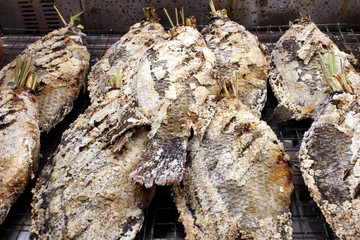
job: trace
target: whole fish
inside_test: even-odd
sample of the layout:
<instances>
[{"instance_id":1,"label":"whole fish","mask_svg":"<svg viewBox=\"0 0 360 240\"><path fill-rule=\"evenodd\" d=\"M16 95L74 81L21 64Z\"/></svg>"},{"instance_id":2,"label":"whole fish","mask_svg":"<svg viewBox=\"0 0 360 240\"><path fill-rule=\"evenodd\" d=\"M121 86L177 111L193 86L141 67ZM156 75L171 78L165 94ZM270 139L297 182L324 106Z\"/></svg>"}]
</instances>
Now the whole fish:
<instances>
[{"instance_id":1,"label":"whole fish","mask_svg":"<svg viewBox=\"0 0 360 240\"><path fill-rule=\"evenodd\" d=\"M40 145L39 116L39 103L32 89L13 85L9 88L0 90L0 155L0 225L3 223L11 207L22 193L30 179L34 177L37 170L37 161Z\"/></svg>"},{"instance_id":2,"label":"whole fish","mask_svg":"<svg viewBox=\"0 0 360 240\"><path fill-rule=\"evenodd\" d=\"M106 92L106 84L108 76L116 76L119 70L125 70L127 75L131 75L133 69L136 69L138 60L143 56L147 49L148 49L155 44L164 40L168 35L165 31L162 25L158 23L158 18L153 7L149 7L144 9L146 16L144 20L131 26L129 31L118 41L109 48L105 54L92 68L88 77L88 89L91 102L95 102L100 97L104 96ZM124 81L122 85L127 84Z\"/></svg>"},{"instance_id":3,"label":"whole fish","mask_svg":"<svg viewBox=\"0 0 360 240\"><path fill-rule=\"evenodd\" d=\"M360 189L360 164L359 160L360 148L360 131L358 126L360 125L360 100L359 96L349 93L337 91L332 94L330 103L325 108L321 116L312 124L310 128L305 134L299 153L301 164L301 169L304 180L312 196L324 215L327 221L336 234L341 239L360 239L360 201L359 197Z\"/></svg>"},{"instance_id":4,"label":"whole fish","mask_svg":"<svg viewBox=\"0 0 360 240\"><path fill-rule=\"evenodd\" d=\"M202 36L194 26L195 18L187 19L188 25L179 25L169 30L171 36L165 41L159 42L149 49L139 63L139 67L126 91L137 102L138 108L151 123L150 140L143 155L130 176L147 187L151 187L154 183L160 185L170 185L181 181L183 176L188 140L192 135L202 135L214 112L215 97L221 89L217 80L216 61L214 53L208 48Z\"/></svg>"},{"instance_id":5,"label":"whole fish","mask_svg":"<svg viewBox=\"0 0 360 240\"><path fill-rule=\"evenodd\" d=\"M286 121L292 119L300 120L305 118L316 119L323 110L329 101L329 95L331 88L324 77L319 54L323 54L326 61L331 51L337 56L336 65L336 69L342 69L353 87L354 92L359 92L360 88L360 76L355 70L352 64L356 61L354 57L339 50L333 41L323 33L317 27L309 18L304 16L300 19L295 20L291 26L279 40L272 52L272 67L269 80L274 93L278 101L278 105L270 118L271 121Z\"/></svg>"},{"instance_id":6,"label":"whole fish","mask_svg":"<svg viewBox=\"0 0 360 240\"><path fill-rule=\"evenodd\" d=\"M265 122L259 120L248 107L243 105L239 99L222 99L216 106L216 113L207 129L203 139L193 138L182 183L172 186L173 199L180 214L179 220L183 223L187 239L202 239L206 240L233 239L291 239L292 234L290 206L293 187L293 175L288 156L284 151L284 147L275 134Z\"/></svg>"},{"instance_id":7,"label":"whole fish","mask_svg":"<svg viewBox=\"0 0 360 240\"><path fill-rule=\"evenodd\" d=\"M264 46L260 44L256 36L247 31L242 25L230 20L227 16L226 10L221 10L217 11L212 7L212 18L209 23L201 32L209 48L214 51L216 58L216 62L220 77L222 81L231 81L234 72L240 75L238 79L239 90L238 97L243 103L251 109L254 114L260 118L262 110L266 102L267 90L267 84L269 65L269 58ZM209 6L213 6L211 2Z\"/></svg>"},{"instance_id":8,"label":"whole fish","mask_svg":"<svg viewBox=\"0 0 360 240\"><path fill-rule=\"evenodd\" d=\"M32 55L32 59L31 68L37 73L38 77L35 93L39 101L40 121L40 131L47 132L63 119L67 113L71 111L74 101L77 97L84 83L89 65L90 55L85 45L85 36L80 29L72 25L68 25L63 28L51 32L35 42L27 46L19 56ZM0 88L5 89L9 87L9 83L12 82L15 74L16 61L14 60L6 66L0 72Z\"/></svg>"},{"instance_id":9,"label":"whole fish","mask_svg":"<svg viewBox=\"0 0 360 240\"><path fill-rule=\"evenodd\" d=\"M101 99L90 106L63 134L61 142L50 163L43 170L33 191L31 239L134 239L137 233L141 228L144 217L144 211L149 205L154 195L155 188L148 189L130 180L129 175L132 169L139 159L147 144L149 131L146 125L146 119L136 112L132 102L127 101L119 89L110 91Z\"/></svg>"}]
</instances>

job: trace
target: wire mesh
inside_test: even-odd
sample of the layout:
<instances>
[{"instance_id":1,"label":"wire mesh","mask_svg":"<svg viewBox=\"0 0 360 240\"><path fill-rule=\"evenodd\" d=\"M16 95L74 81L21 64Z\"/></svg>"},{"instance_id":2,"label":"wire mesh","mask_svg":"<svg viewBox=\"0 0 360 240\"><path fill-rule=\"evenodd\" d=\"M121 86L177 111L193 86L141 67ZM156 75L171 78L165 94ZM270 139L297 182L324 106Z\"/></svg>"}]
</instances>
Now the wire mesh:
<instances>
[{"instance_id":1,"label":"wire mesh","mask_svg":"<svg viewBox=\"0 0 360 240\"><path fill-rule=\"evenodd\" d=\"M310 121L291 121L284 123L270 125L285 147L286 151L291 157L294 173L294 192L292 198L291 208L293 225L293 239L337 239L325 220L321 212L312 199L305 185L299 169L298 151L304 134L310 126ZM169 187L158 187L154 200L146 212L143 227L135 239L139 240L184 239L185 235L182 224L177 221L179 216L170 194ZM0 227L0 238L6 240L20 239L25 240L29 239L29 230L31 223L31 189L35 184L33 180L11 210L6 220ZM26 46L40 38L44 33L33 30L19 30L3 29L1 37L3 44L3 55L0 59L0 69L15 58ZM45 164L59 143L61 135L68 125L76 119L79 114L83 112L90 102L86 92L80 95L79 99L75 102L73 111L64 120L60 125L45 135L41 135L41 151L40 166ZM319 28L327 34L343 51L354 54L360 60L360 33L354 30L345 24L319 24ZM87 43L88 49L91 54L91 65L98 61L105 53L107 49L123 35L126 31L119 30L106 33L93 31L87 33ZM288 26L257 26L247 28L253 33L257 35L261 43L267 46L270 52L281 36L288 28ZM262 114L262 119L265 120L270 116L277 103L270 89L267 102Z\"/></svg>"}]
</instances>

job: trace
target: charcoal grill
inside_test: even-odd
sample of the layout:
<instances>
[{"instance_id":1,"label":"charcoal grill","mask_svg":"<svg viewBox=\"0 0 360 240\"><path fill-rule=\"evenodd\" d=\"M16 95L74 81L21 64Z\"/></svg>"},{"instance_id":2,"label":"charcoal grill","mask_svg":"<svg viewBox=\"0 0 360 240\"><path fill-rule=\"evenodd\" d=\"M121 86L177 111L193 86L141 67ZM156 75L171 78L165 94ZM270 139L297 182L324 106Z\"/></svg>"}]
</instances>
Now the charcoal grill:
<instances>
[{"instance_id":1,"label":"charcoal grill","mask_svg":"<svg viewBox=\"0 0 360 240\"><path fill-rule=\"evenodd\" d=\"M51 5L55 3L67 13L72 9L74 13L81 9L86 10L84 16L88 49L91 54L91 65L101 58L109 47L119 39L127 31L129 26L142 18L140 17L134 18L134 13L141 16L140 10L142 6L138 2L133 5L124 0L130 12L134 10L129 18L121 27L115 28L111 24L105 25L106 20L116 17L111 10L104 20L97 22L93 20L101 14L98 5L100 1L89 1L81 0L73 7L63 1L18 1L13 4L6 0L0 2L0 24L1 29L0 36L2 41L3 55L0 59L0 69L11 61L29 44L35 41L52 29L62 26ZM290 155L294 174L294 191L291 205L293 233L293 239L337 239L322 215L320 210L312 199L304 183L299 168L298 151L304 134L310 126L311 121L303 120L270 125L280 140L284 144L286 152ZM233 19L245 25L247 29L256 35L263 44L271 51L277 41L288 28L288 25L280 25L299 16L294 13L294 5L308 1L290 1L279 4L287 4L288 11L283 11L281 16L277 20L273 20L272 13L281 6L274 6L274 10L268 7L276 1L237 1L238 5L229 9L229 1L223 1L216 3L221 7L227 7ZM353 22L356 17L356 12L360 12L360 4L352 6L349 0L343 1L328 1L338 6L337 11L329 12L324 15L315 10L310 11L315 22L337 22L335 23L318 24L319 28L329 36L339 47L343 51L354 54L356 58L360 60L360 22ZM183 226L177 220L179 216L170 194L169 187L158 187L156 195L151 205L147 211L142 230L135 238L140 240L181 239L185 237ZM31 223L31 189L36 182L32 181L10 212L6 220L0 227L0 239L20 239L25 240L29 239L29 231ZM59 143L62 132L84 111L89 104L87 92L82 92L79 98L75 103L73 111L56 128L41 136L41 145L40 167L45 164ZM195 16L200 15L199 28L207 22L207 0L195 7L190 7L190 3L181 2L190 13L196 11ZM277 103L269 85L268 98L262 114L262 120L267 120ZM147 0L147 5L164 6L170 9L177 6L176 2L167 1L162 3ZM257 7L258 11L251 15L239 16L239 11L243 12L252 7ZM86 11L92 9L99 9L93 16ZM266 3L266 7L256 6L259 2ZM15 18L11 24L11 13ZM272 16L265 19L260 18L267 15ZM317 4L328 2L319 0ZM335 12L335 17L331 18L330 15ZM306 11L306 5L300 8ZM258 26L263 22L266 26ZM345 23L350 22L355 24Z\"/></svg>"}]
</instances>

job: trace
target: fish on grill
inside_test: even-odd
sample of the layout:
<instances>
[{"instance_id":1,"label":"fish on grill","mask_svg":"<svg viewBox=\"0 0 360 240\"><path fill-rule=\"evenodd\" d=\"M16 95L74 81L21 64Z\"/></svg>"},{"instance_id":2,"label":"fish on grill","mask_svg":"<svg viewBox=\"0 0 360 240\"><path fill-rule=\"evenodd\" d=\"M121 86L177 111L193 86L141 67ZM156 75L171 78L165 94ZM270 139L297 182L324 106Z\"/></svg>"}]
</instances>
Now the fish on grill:
<instances>
[{"instance_id":1,"label":"fish on grill","mask_svg":"<svg viewBox=\"0 0 360 240\"><path fill-rule=\"evenodd\" d=\"M359 197L360 189L360 164L359 160L360 148L360 97L350 93L335 91L329 103L322 114L311 126L304 136L299 153L301 164L301 169L304 180L312 196L324 215L327 221L336 234L341 239L360 239L360 201Z\"/></svg>"},{"instance_id":2,"label":"fish on grill","mask_svg":"<svg viewBox=\"0 0 360 240\"><path fill-rule=\"evenodd\" d=\"M329 101L329 94L331 89L326 80L323 76L321 64L318 55L322 53L327 60L329 52L333 52L338 58L336 64L337 69L343 69L347 79L351 82L355 92L359 92L360 88L360 76L351 64L356 61L354 57L339 50L333 41L323 33L320 30L309 18L304 16L300 19L294 21L289 30L280 38L272 52L272 66L269 80L273 91L278 101L278 105L269 120L276 122L294 119L298 120L307 118L316 119L323 110Z\"/></svg>"},{"instance_id":3,"label":"fish on grill","mask_svg":"<svg viewBox=\"0 0 360 240\"><path fill-rule=\"evenodd\" d=\"M80 29L72 25L68 25L60 29L51 32L35 42L29 45L20 55L21 57L29 54L33 56L31 67L38 75L37 85L35 92L40 105L39 109L40 113L40 128L41 132L47 132L63 119L67 113L71 111L74 101L77 97L84 83L89 65L90 55L85 45L85 36ZM6 66L0 72L0 88L4 89L9 87L9 83L12 82L15 74L16 61L14 60Z\"/></svg>"},{"instance_id":4,"label":"fish on grill","mask_svg":"<svg viewBox=\"0 0 360 240\"><path fill-rule=\"evenodd\" d=\"M159 42L149 49L139 63L139 68L133 76L131 85L128 86L127 92L134 97L139 109L151 123L150 139L145 151L140 160L130 175L134 180L150 188L154 183L158 185L169 185L180 182L183 176L188 140L192 135L202 135L213 115L215 102L214 98L218 95L220 88L217 78L216 63L215 55L207 46L202 36L193 25L195 18L189 18L186 25L179 25L170 29L170 37L165 41Z\"/></svg>"},{"instance_id":5,"label":"fish on grill","mask_svg":"<svg viewBox=\"0 0 360 240\"><path fill-rule=\"evenodd\" d=\"M139 159L147 144L149 131L146 120L134 109L134 103L127 101L121 90L115 89L108 92L104 97L91 105L64 133L59 146L49 164L43 170L33 191L31 239L134 239L137 233L141 228L144 217L144 211L150 203L155 191L155 187L149 189L129 179L129 175L132 169Z\"/></svg>"},{"instance_id":6,"label":"fish on grill","mask_svg":"<svg viewBox=\"0 0 360 240\"><path fill-rule=\"evenodd\" d=\"M106 91L106 84L108 76L116 75L119 70L123 69L127 75L131 75L133 70L137 68L137 63L138 61L150 47L159 42L163 41L168 35L161 24L158 23L158 18L153 7L149 7L144 9L146 17L144 20L131 26L129 31L118 41L109 48L105 54L92 68L88 77L88 89L91 102L95 102L99 98L105 95ZM125 85L126 81L122 84Z\"/></svg>"},{"instance_id":7,"label":"fish on grill","mask_svg":"<svg viewBox=\"0 0 360 240\"><path fill-rule=\"evenodd\" d=\"M239 99L247 106L251 109L253 113L259 117L261 116L261 112L265 104L267 92L267 84L269 64L267 51L265 47L259 43L257 37L245 29L242 25L230 20L227 16L226 10L216 11L211 2L210 5L212 8L212 18L209 23L201 32L209 48L215 52L217 67L222 81L231 81L234 71L242 76L238 79L239 91Z\"/></svg>"},{"instance_id":8,"label":"fish on grill","mask_svg":"<svg viewBox=\"0 0 360 240\"><path fill-rule=\"evenodd\" d=\"M293 175L288 156L284 151L284 147L275 134L265 122L259 120L248 107L242 104L240 99L222 99L216 106L216 112L202 139L193 138L191 142L183 181L179 184L173 185L172 190L173 199L180 214L179 220L183 223L187 239L282 239L291 239L292 234L290 206L293 187Z\"/></svg>"},{"instance_id":9,"label":"fish on grill","mask_svg":"<svg viewBox=\"0 0 360 240\"><path fill-rule=\"evenodd\" d=\"M40 145L39 116L39 104L33 90L21 84L11 84L8 89L0 89L0 181L0 225L3 223L11 207L22 193L30 179L34 178L37 170L37 161Z\"/></svg>"}]
</instances>

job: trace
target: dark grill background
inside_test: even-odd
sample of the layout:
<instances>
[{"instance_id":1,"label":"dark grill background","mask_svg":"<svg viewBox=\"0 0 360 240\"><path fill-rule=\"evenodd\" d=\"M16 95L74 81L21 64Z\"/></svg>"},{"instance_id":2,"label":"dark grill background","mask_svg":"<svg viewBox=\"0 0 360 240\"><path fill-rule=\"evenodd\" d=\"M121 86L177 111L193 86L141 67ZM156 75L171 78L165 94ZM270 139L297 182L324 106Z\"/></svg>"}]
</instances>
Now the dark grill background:
<instances>
[{"instance_id":1,"label":"dark grill background","mask_svg":"<svg viewBox=\"0 0 360 240\"><path fill-rule=\"evenodd\" d=\"M298 151L304 134L310 126L311 122L306 121L291 121L279 124L269 124L285 147L286 151L291 157L294 173L294 183L295 189L292 198L291 208L294 234L293 239L337 239L325 221L319 209L312 199L305 185L299 169ZM146 212L146 216L142 231L138 234L137 239L147 240L154 239L184 239L185 235L182 224L177 221L178 213L170 195L169 187L158 187L154 201ZM0 227L0 239L29 239L29 230L31 223L31 189L36 182L32 181L11 211L6 220ZM3 43L3 55L0 59L0 69L11 61L29 44L37 40L46 33L35 30L21 30L3 29L0 36ZM89 104L87 92L85 91L80 94L79 98L75 103L73 111L56 128L41 136L41 146L40 167L44 165L59 143L62 133L86 108ZM320 24L319 27L338 45L341 50L354 54L360 60L360 36L359 27L354 26L350 27L346 24ZM88 48L91 54L91 65L101 58L109 47L119 39L126 31L120 30L113 30L106 33L95 31L86 32ZM289 26L253 26L246 28L258 36L259 40L271 51L275 43ZM268 91L268 99L261 118L266 121L277 103L269 86Z\"/></svg>"}]
</instances>

